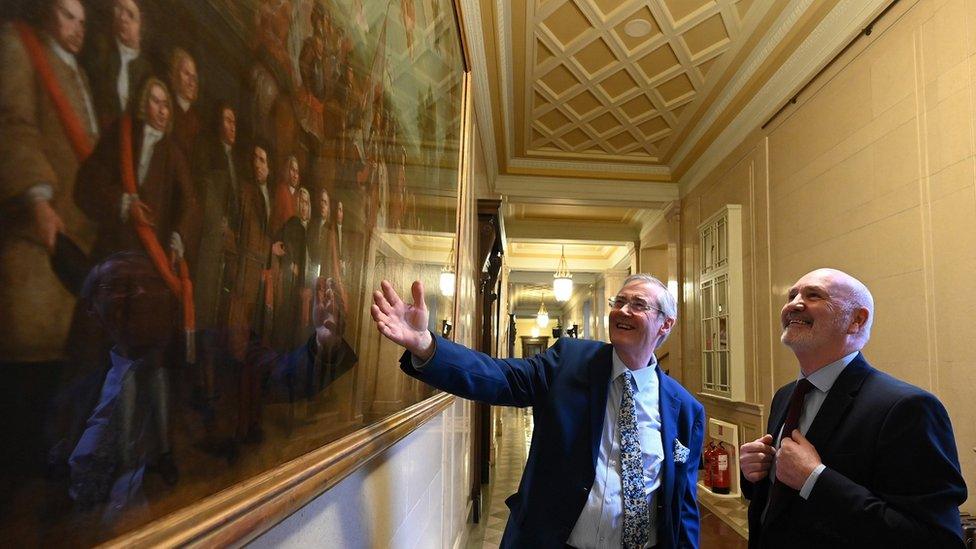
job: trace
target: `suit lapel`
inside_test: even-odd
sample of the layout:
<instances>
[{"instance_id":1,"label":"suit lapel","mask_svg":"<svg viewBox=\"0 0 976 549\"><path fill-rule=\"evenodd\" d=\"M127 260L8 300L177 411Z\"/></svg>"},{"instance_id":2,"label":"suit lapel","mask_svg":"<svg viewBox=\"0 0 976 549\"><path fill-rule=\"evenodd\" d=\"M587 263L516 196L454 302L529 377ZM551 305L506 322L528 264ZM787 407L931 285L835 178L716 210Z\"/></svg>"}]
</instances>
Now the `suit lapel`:
<instances>
[{"instance_id":1,"label":"suit lapel","mask_svg":"<svg viewBox=\"0 0 976 549\"><path fill-rule=\"evenodd\" d=\"M612 345L606 344L599 350L592 365L588 368L589 372L590 432L591 467L595 470L605 420L608 394L608 385L612 368Z\"/></svg>"},{"instance_id":2,"label":"suit lapel","mask_svg":"<svg viewBox=\"0 0 976 549\"><path fill-rule=\"evenodd\" d=\"M663 455L662 459L661 484L664 488L663 500L661 502L665 509L666 517L670 516L676 483L673 453L675 444L679 406L679 402L672 392L668 390L665 376L658 365L656 369L659 386L659 408L661 416L661 431ZM666 524L670 524L671 520L667 519Z\"/></svg>"},{"instance_id":3,"label":"suit lapel","mask_svg":"<svg viewBox=\"0 0 976 549\"><path fill-rule=\"evenodd\" d=\"M828 447L831 435L840 421L846 413L871 369L865 360L863 355L859 353L852 362L847 365L832 386L805 437L819 450L821 456Z\"/></svg>"},{"instance_id":4,"label":"suit lapel","mask_svg":"<svg viewBox=\"0 0 976 549\"><path fill-rule=\"evenodd\" d=\"M116 43L113 40L109 46L107 81L111 83L108 86L108 90L118 113L125 111L125 105L122 105L118 90L118 81L121 65L121 54Z\"/></svg>"},{"instance_id":5,"label":"suit lapel","mask_svg":"<svg viewBox=\"0 0 976 549\"><path fill-rule=\"evenodd\" d=\"M794 381L789 384L786 391L784 391L785 397L779 402L777 407L771 409L769 428L769 432L774 438L774 443L778 432L785 422L785 417L787 412L789 399L796 382Z\"/></svg>"}]
</instances>

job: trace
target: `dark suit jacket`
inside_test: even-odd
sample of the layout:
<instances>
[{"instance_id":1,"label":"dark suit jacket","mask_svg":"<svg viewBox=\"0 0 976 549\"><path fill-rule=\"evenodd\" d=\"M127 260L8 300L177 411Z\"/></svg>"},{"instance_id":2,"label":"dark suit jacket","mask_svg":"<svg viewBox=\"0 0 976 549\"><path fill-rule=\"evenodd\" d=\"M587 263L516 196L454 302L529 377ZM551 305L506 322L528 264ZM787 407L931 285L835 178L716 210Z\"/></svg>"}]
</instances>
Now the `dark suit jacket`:
<instances>
[{"instance_id":1,"label":"dark suit jacket","mask_svg":"<svg viewBox=\"0 0 976 549\"><path fill-rule=\"evenodd\" d=\"M535 424L531 447L518 492L506 500L511 511L501 547L563 548L588 498L593 481L605 415L612 360L612 346L603 342L562 338L546 352L527 359L495 359L436 336L436 353L421 370L414 369L408 352L400 359L403 371L442 390L467 398L497 405L532 406ZM658 547L698 547L699 515L696 503L696 481L700 450L703 442L703 408L687 391L658 369L664 457L658 499ZM676 440L691 450L685 463L675 463L673 455Z\"/></svg>"},{"instance_id":2,"label":"dark suit jacket","mask_svg":"<svg viewBox=\"0 0 976 549\"><path fill-rule=\"evenodd\" d=\"M770 479L753 484L742 479L743 492L751 501L749 509L750 547L829 547L833 548L896 547L962 547L958 506L966 500L966 486L962 478L951 425L945 409L935 396L871 367L860 352L838 377L806 435L826 466L806 501L793 489L768 509L765 524L760 519L768 500ZM767 433L776 433L783 424L794 382L781 388L773 398Z\"/></svg>"},{"instance_id":3,"label":"dark suit jacket","mask_svg":"<svg viewBox=\"0 0 976 549\"><path fill-rule=\"evenodd\" d=\"M100 124L104 130L115 121L125 109L138 103L143 82L153 74L152 66L146 58L144 50L128 64L129 92L127 105L121 105L117 90L119 73L121 66L121 57L115 37L110 34L93 38L91 47L82 52L81 61L87 72L92 85L93 99Z\"/></svg>"}]
</instances>

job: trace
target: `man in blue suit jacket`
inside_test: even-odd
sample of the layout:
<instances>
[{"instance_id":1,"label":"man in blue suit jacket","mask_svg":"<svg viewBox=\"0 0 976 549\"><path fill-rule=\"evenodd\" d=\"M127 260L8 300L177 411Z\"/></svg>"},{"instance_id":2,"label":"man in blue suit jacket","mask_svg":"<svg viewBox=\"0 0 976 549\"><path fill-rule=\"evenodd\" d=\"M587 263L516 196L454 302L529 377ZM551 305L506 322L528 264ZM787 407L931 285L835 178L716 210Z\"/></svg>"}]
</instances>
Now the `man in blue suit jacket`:
<instances>
[{"instance_id":1,"label":"man in blue suit jacket","mask_svg":"<svg viewBox=\"0 0 976 549\"><path fill-rule=\"evenodd\" d=\"M427 329L428 318L421 282L413 282L413 305L404 303L387 281L375 293L371 312L381 334L406 348L400 367L408 374L447 392L496 405L533 406L535 425L531 447L518 492L506 500L511 512L501 546L542 548L585 547L698 547L699 515L696 500L696 477L703 438L704 408L682 387L659 370L653 352L668 336L677 316L675 299L659 281L645 274L629 277L610 306L610 345L597 341L562 339L544 353L525 359L496 359L432 335ZM635 418L639 454L633 454L633 424L628 407Z\"/></svg>"},{"instance_id":2,"label":"man in blue suit jacket","mask_svg":"<svg viewBox=\"0 0 976 549\"><path fill-rule=\"evenodd\" d=\"M792 287L781 314L782 342L792 349L800 365L800 379L781 388L773 398L766 435L741 447L742 490L749 499L749 548L810 547L854 548L875 547L963 548L959 508L966 498L966 487L961 474L952 428L946 410L935 396L871 367L860 352L869 339L874 309L872 295L860 281L841 271L821 268L804 276Z\"/></svg>"}]
</instances>

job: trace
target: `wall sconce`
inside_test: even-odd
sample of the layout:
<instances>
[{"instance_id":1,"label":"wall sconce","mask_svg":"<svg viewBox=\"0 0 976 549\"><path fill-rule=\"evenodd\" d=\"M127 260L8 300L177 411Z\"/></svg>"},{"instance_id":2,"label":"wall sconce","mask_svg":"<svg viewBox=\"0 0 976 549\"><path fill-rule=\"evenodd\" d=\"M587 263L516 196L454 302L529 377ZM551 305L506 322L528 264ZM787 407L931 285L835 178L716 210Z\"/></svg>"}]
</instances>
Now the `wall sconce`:
<instances>
[{"instance_id":1,"label":"wall sconce","mask_svg":"<svg viewBox=\"0 0 976 549\"><path fill-rule=\"evenodd\" d=\"M553 276L553 290L555 297L558 302L564 302L571 298L573 289L572 275L568 270L568 266L565 258L564 247L563 245L559 263L556 272Z\"/></svg>"},{"instance_id":2,"label":"wall sconce","mask_svg":"<svg viewBox=\"0 0 976 549\"><path fill-rule=\"evenodd\" d=\"M441 325L441 336L446 339L450 337L450 333L451 333L453 326L448 319L443 319Z\"/></svg>"}]
</instances>

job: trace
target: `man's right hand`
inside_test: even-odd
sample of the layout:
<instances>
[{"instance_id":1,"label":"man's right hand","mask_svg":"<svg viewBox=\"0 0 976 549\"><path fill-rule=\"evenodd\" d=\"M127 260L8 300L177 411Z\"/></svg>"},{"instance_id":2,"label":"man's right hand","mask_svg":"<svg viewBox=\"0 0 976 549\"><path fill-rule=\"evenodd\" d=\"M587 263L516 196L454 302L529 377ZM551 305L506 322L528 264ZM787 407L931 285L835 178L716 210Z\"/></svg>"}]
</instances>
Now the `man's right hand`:
<instances>
[{"instance_id":1,"label":"man's right hand","mask_svg":"<svg viewBox=\"0 0 976 549\"><path fill-rule=\"evenodd\" d=\"M773 438L771 434L767 434L762 437L751 442L743 444L740 449L740 469L747 481L754 483L767 477L771 468L776 452L775 448L772 446Z\"/></svg>"},{"instance_id":2,"label":"man's right hand","mask_svg":"<svg viewBox=\"0 0 976 549\"><path fill-rule=\"evenodd\" d=\"M64 231L65 227L63 221L53 208L48 200L39 200L34 203L33 209L34 229L34 233L40 243L48 249L49 253L53 254L55 246L57 233Z\"/></svg>"},{"instance_id":3,"label":"man's right hand","mask_svg":"<svg viewBox=\"0 0 976 549\"><path fill-rule=\"evenodd\" d=\"M423 284L419 280L413 282L411 290L414 303L408 304L402 301L390 283L384 280L381 284L381 290L376 290L373 295L374 303L371 307L371 315L381 333L390 340L404 347L420 360L427 361L433 353L434 347L433 339L427 328L429 315L424 300Z\"/></svg>"}]
</instances>

